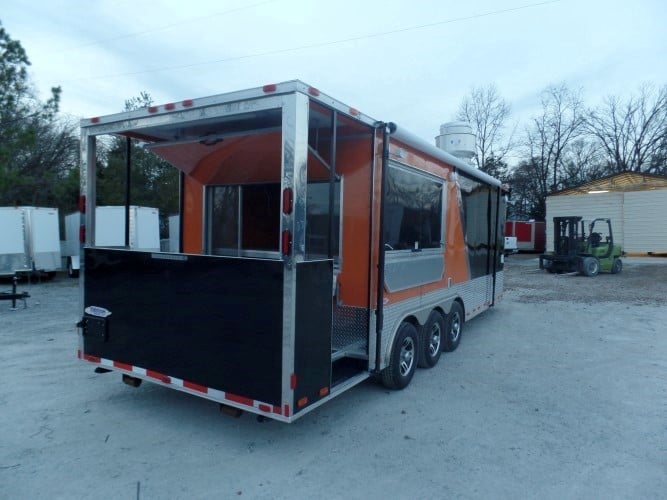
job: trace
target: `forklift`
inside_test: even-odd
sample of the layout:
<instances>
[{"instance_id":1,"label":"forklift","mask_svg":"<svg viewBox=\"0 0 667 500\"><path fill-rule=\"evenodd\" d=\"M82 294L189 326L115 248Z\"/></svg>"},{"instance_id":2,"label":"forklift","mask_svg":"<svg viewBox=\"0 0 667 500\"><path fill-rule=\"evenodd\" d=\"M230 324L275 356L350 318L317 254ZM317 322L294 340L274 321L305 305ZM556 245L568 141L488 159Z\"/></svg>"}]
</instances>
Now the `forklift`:
<instances>
[{"instance_id":1,"label":"forklift","mask_svg":"<svg viewBox=\"0 0 667 500\"><path fill-rule=\"evenodd\" d=\"M586 233L586 225L582 218L577 216L569 217L554 217L554 252L540 255L539 262L540 269L545 269L551 273L578 273L590 277L595 277L601 270L616 274L622 271L622 262L620 258L623 252L619 245L614 245L611 221L607 218L597 218L588 224L588 233Z\"/></svg>"}]
</instances>

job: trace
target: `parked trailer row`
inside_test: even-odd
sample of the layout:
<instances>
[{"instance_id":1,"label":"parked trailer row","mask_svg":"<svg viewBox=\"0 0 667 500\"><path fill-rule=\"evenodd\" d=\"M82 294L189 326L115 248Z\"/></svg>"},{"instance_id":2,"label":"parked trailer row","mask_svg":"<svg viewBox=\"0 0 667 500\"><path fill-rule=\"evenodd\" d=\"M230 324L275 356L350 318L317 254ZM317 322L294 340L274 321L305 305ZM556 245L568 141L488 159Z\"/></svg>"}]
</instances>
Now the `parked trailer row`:
<instances>
[{"instance_id":1,"label":"parked trailer row","mask_svg":"<svg viewBox=\"0 0 667 500\"><path fill-rule=\"evenodd\" d=\"M86 245L82 273L82 319L78 325L79 358L105 370L121 371L126 382L136 386L144 380L218 402L224 407L247 411L289 423L375 374L389 388L400 389L408 386L418 365L427 368L436 365L442 352L457 349L464 323L494 305L502 295L505 195L500 182L391 123L377 121L297 80L243 91L175 103L82 121L82 193L86 198ZM95 177L97 139L107 134L138 140L181 172L179 252L152 252L102 248L96 240Z\"/></svg>"},{"instance_id":2,"label":"parked trailer row","mask_svg":"<svg viewBox=\"0 0 667 500\"><path fill-rule=\"evenodd\" d=\"M128 211L129 225L129 248L141 250L154 251L160 251L159 216L158 209L150 207L130 206ZM96 211L95 241L98 246L111 247L125 247L125 232L126 206L97 206ZM77 277L80 269L80 240L81 214L77 212L68 215L64 218L65 226L65 239L62 243L61 248L63 260L63 268L67 270L69 277Z\"/></svg>"}]
</instances>

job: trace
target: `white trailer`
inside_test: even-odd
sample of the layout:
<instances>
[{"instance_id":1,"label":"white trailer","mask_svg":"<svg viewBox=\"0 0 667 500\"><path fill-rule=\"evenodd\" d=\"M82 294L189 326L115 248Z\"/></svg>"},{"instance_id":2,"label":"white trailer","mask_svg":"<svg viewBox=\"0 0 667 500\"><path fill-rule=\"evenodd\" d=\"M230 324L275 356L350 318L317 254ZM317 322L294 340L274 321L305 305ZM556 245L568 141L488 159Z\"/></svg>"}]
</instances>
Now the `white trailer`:
<instances>
[{"instance_id":1,"label":"white trailer","mask_svg":"<svg viewBox=\"0 0 667 500\"><path fill-rule=\"evenodd\" d=\"M13 275L19 273L44 273L51 275L60 269L59 217L57 208L27 207L0 207L0 231L2 235L0 242L0 275Z\"/></svg>"},{"instance_id":2,"label":"white trailer","mask_svg":"<svg viewBox=\"0 0 667 500\"><path fill-rule=\"evenodd\" d=\"M17 207L2 207L0 210L0 229L2 233L2 238L0 238L0 275L14 275L17 270L26 270L29 268L25 244L24 221L23 210Z\"/></svg>"},{"instance_id":3,"label":"white trailer","mask_svg":"<svg viewBox=\"0 0 667 500\"><path fill-rule=\"evenodd\" d=\"M159 224L159 209L150 207L130 206L129 215L129 248L137 250L152 251L160 251ZM99 246L110 247L125 247L125 206L98 206L96 210L95 240ZM77 277L80 267L80 235L81 215L78 211L65 217L65 240L62 244L63 260L63 267L66 268L70 277Z\"/></svg>"},{"instance_id":4,"label":"white trailer","mask_svg":"<svg viewBox=\"0 0 667 500\"><path fill-rule=\"evenodd\" d=\"M169 252L176 253L180 251L180 215L173 215L168 217L169 229Z\"/></svg>"}]
</instances>

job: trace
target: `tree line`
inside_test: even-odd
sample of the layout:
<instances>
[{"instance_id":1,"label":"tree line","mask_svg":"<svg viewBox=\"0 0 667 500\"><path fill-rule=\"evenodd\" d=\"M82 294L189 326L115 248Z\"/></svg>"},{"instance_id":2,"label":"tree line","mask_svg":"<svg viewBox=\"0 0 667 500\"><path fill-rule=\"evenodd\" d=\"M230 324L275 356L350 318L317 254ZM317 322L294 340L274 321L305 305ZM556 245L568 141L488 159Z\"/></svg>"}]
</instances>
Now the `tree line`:
<instances>
[{"instance_id":1,"label":"tree line","mask_svg":"<svg viewBox=\"0 0 667 500\"><path fill-rule=\"evenodd\" d=\"M609 96L599 105L593 108L585 106L581 90L572 90L563 84L550 86L541 93L540 111L521 127L512 122L511 107L493 84L472 89L462 101L454 118L469 122L478 140L473 161L477 167L507 183L512 190L509 216L516 219L544 219L546 196L550 193L619 172L630 171L667 175L667 86L643 85L627 97ZM20 42L11 38L0 22L0 206L27 205L57 207L63 215L76 210L79 193L79 174L80 154L78 125L59 114L61 87L54 87L45 102L39 99L28 77L29 59ZM131 204L159 208L162 219L162 237L166 236L167 216L178 211L178 170L132 141ZM97 205L121 205L125 203L125 165L126 143L124 138L114 137L99 141L97 171ZM152 104L150 93L142 93L125 101L125 111L146 107Z\"/></svg>"},{"instance_id":2,"label":"tree line","mask_svg":"<svg viewBox=\"0 0 667 500\"><path fill-rule=\"evenodd\" d=\"M598 107L586 107L580 90L572 90L564 84L550 86L541 92L540 111L520 130L510 123L511 108L494 85L484 87L473 88L460 104L455 119L469 122L477 138L476 150L473 161L477 167L507 183L511 189L511 201L508 216L519 220L531 218L544 219L546 212L546 197L551 193L621 172L640 172L667 176L667 85L643 84L627 97L607 96ZM513 166L508 163L509 157L516 158Z\"/></svg>"},{"instance_id":3,"label":"tree line","mask_svg":"<svg viewBox=\"0 0 667 500\"><path fill-rule=\"evenodd\" d=\"M0 206L37 206L58 208L62 217L77 210L79 193L80 140L78 123L64 117L59 112L61 87L53 87L47 101L40 101L28 77L29 59L19 41L13 40L0 23ZM133 141L131 155L131 204L154 207L160 209L162 238L167 236L167 216L178 212L178 171ZM124 205L125 199L125 171L126 143L122 137L98 140L97 185L97 205ZM126 100L124 110L128 111L152 105L152 97L143 91L139 96Z\"/></svg>"}]
</instances>

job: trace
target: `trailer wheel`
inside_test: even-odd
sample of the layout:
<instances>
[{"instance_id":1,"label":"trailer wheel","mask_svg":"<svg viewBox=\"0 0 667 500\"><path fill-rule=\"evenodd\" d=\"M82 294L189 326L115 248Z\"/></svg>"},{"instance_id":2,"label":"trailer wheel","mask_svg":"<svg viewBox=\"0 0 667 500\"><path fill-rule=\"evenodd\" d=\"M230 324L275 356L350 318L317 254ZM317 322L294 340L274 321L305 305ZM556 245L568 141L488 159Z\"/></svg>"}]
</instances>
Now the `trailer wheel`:
<instances>
[{"instance_id":1,"label":"trailer wheel","mask_svg":"<svg viewBox=\"0 0 667 500\"><path fill-rule=\"evenodd\" d=\"M442 350L442 344L445 331L445 319L439 311L433 310L430 314L422 330L422 339L420 351L420 356L418 366L424 368L430 368L434 366L438 363Z\"/></svg>"},{"instance_id":2,"label":"trailer wheel","mask_svg":"<svg viewBox=\"0 0 667 500\"><path fill-rule=\"evenodd\" d=\"M387 388L399 390L405 388L410 382L414 374L417 363L417 358L418 336L417 331L412 324L405 322L400 326L393 344L389 364L381 373L382 382Z\"/></svg>"},{"instance_id":3,"label":"trailer wheel","mask_svg":"<svg viewBox=\"0 0 667 500\"><path fill-rule=\"evenodd\" d=\"M463 330L464 319L462 306L458 301L454 301L446 320L446 332L443 347L444 352L452 352L458 347Z\"/></svg>"},{"instance_id":4,"label":"trailer wheel","mask_svg":"<svg viewBox=\"0 0 667 500\"><path fill-rule=\"evenodd\" d=\"M599 261L594 257L585 257L582 264L583 270L583 274L588 277L595 277L599 272Z\"/></svg>"},{"instance_id":5,"label":"trailer wheel","mask_svg":"<svg viewBox=\"0 0 667 500\"><path fill-rule=\"evenodd\" d=\"M622 263L621 259L617 258L613 261L611 272L613 274L617 274L621 272L622 270Z\"/></svg>"}]
</instances>

